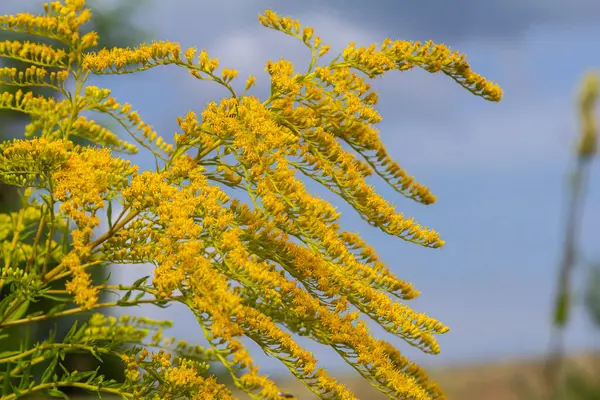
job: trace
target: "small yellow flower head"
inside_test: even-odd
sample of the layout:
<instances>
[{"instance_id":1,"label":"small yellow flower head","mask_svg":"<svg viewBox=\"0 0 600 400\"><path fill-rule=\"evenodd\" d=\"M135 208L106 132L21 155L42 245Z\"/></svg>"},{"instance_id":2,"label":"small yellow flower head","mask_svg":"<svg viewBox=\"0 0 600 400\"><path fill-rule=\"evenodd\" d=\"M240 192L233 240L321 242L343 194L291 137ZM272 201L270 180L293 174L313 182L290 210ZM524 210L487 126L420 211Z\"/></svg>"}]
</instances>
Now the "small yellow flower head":
<instances>
[{"instance_id":1,"label":"small yellow flower head","mask_svg":"<svg viewBox=\"0 0 600 400\"><path fill-rule=\"evenodd\" d=\"M314 40L314 48L319 48L321 44L321 38L318 36L316 36Z\"/></svg>"},{"instance_id":2,"label":"small yellow flower head","mask_svg":"<svg viewBox=\"0 0 600 400\"><path fill-rule=\"evenodd\" d=\"M209 60L209 57L207 52L203 50L200 54L199 57L199 63L200 67L204 69L206 66Z\"/></svg>"},{"instance_id":3,"label":"small yellow flower head","mask_svg":"<svg viewBox=\"0 0 600 400\"><path fill-rule=\"evenodd\" d=\"M222 71L222 78L225 82L229 82L238 76L238 71L231 69L224 68Z\"/></svg>"},{"instance_id":4,"label":"small yellow flower head","mask_svg":"<svg viewBox=\"0 0 600 400\"><path fill-rule=\"evenodd\" d=\"M73 274L73 278L65 285L66 290L71 294L74 295L74 302L86 310L94 306L98 300L98 288L93 286L90 275L83 269L79 259L75 253L70 253L62 258L62 265L66 268Z\"/></svg>"},{"instance_id":5,"label":"small yellow flower head","mask_svg":"<svg viewBox=\"0 0 600 400\"><path fill-rule=\"evenodd\" d=\"M67 54L63 49L56 49L49 45L27 41L23 42L19 41L8 41L0 42L0 53L6 57L15 58L19 58L34 61L38 66L47 67L66 67L65 63Z\"/></svg>"},{"instance_id":6,"label":"small yellow flower head","mask_svg":"<svg viewBox=\"0 0 600 400\"><path fill-rule=\"evenodd\" d=\"M318 56L319 57L320 57L326 54L330 50L330 46L328 45L323 45L319 51Z\"/></svg>"},{"instance_id":7,"label":"small yellow flower head","mask_svg":"<svg viewBox=\"0 0 600 400\"><path fill-rule=\"evenodd\" d=\"M255 85L256 79L254 76L250 75L247 80L245 86L245 91L249 90L251 87Z\"/></svg>"},{"instance_id":8,"label":"small yellow flower head","mask_svg":"<svg viewBox=\"0 0 600 400\"><path fill-rule=\"evenodd\" d=\"M314 33L314 29L309 27L305 27L303 31L302 39L306 44L311 39Z\"/></svg>"},{"instance_id":9,"label":"small yellow flower head","mask_svg":"<svg viewBox=\"0 0 600 400\"><path fill-rule=\"evenodd\" d=\"M81 39L81 44L83 49L87 49L98 45L98 34L95 32L89 32L84 35Z\"/></svg>"},{"instance_id":10,"label":"small yellow flower head","mask_svg":"<svg viewBox=\"0 0 600 400\"><path fill-rule=\"evenodd\" d=\"M109 50L103 49L98 52L92 52L84 54L83 66L96 74L117 73L122 73L131 72L142 69L146 69L152 66L173 63L177 64L182 63L181 58L181 49L179 43L164 41L160 41L149 44L143 44L134 49L124 48L113 48Z\"/></svg>"},{"instance_id":11,"label":"small yellow flower head","mask_svg":"<svg viewBox=\"0 0 600 400\"><path fill-rule=\"evenodd\" d=\"M188 64L192 64L194 59L195 54L197 50L197 48L193 47L191 47L187 49L184 55L185 58L188 63Z\"/></svg>"}]
</instances>

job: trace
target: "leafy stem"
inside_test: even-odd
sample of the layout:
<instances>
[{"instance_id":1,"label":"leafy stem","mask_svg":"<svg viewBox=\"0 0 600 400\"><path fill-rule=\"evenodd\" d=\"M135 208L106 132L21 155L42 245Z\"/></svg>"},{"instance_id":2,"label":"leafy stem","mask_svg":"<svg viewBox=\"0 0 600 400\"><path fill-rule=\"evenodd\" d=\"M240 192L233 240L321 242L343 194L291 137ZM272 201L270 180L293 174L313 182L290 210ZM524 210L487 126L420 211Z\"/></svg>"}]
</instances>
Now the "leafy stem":
<instances>
[{"instance_id":1,"label":"leafy stem","mask_svg":"<svg viewBox=\"0 0 600 400\"><path fill-rule=\"evenodd\" d=\"M152 304L160 301L157 299L142 299L138 300L125 302L123 301L108 302L95 304L94 306L88 308L78 307L48 315L41 315L33 317L29 317L7 322L0 323L0 327L3 327L20 325L38 321L46 320L53 318L77 314L81 312L88 311L95 309L102 308L120 306L120 307L127 306L135 306L141 304ZM165 302L161 298L160 302Z\"/></svg>"}]
</instances>

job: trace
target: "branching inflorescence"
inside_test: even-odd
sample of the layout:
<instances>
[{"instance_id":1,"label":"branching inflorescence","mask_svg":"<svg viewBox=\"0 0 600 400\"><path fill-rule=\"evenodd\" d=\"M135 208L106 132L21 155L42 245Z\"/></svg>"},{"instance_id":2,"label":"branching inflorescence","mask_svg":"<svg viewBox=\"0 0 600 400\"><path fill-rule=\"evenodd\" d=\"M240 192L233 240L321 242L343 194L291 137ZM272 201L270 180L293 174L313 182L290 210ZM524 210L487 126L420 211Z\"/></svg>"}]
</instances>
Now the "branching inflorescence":
<instances>
[{"instance_id":1,"label":"branching inflorescence","mask_svg":"<svg viewBox=\"0 0 600 400\"><path fill-rule=\"evenodd\" d=\"M115 320L96 315L60 343L49 340L0 359L15 375L42 361L51 362L41 380L4 393L6 400L35 392L55 394L67 385L129 398L232 398L229 389L204 375L208 361L221 363L230 373L235 385L255 398L282 399L279 387L259 371L240 338L249 337L322 398L353 399L353 394L319 367L313 354L296 343L291 334L306 336L333 349L368 381L391 398L442 399L443 393L421 368L405 358L388 342L374 337L360 316L367 316L390 333L431 354L440 352L434 336L449 331L443 324L400 303L419 295L412 285L395 276L358 234L339 229L337 207L309 193L299 176L307 176L341 197L368 223L386 233L422 246L436 248L444 244L438 233L401 214L365 180L375 172L400 194L426 205L435 202L435 196L390 158L373 125L382 120L374 107L379 99L367 81L391 70L406 70L415 67L448 75L472 93L492 101L500 100L502 89L472 71L464 56L438 44L385 40L381 46L357 47L352 43L329 64L320 60L330 49L311 29L267 10L258 20L265 26L301 40L313 54L308 71L299 73L288 60L266 63L271 85L270 97L263 101L248 93L257 80L250 76L241 95L229 84L239 76L236 70L219 67L218 60L194 48L182 50L177 43L163 42L88 52L98 41L94 32L80 36L79 29L91 16L83 0L47 3L44 15L21 14L0 17L0 29L43 36L59 42L61 46L15 41L0 42L0 56L31 63L27 70L0 69L0 81L5 85L51 87L58 97L36 97L25 91L0 96L0 108L22 111L32 116L24 140L5 141L0 145L0 181L25 188L22 210L0 217L2 292L0 329L106 307L153 303L161 306L180 302L192 311L211 348L189 347L161 337L162 324L152 321ZM118 103L108 90L84 84L88 75L134 73L163 65L174 65L187 69L194 78L218 82L230 95L217 103L210 103L200 115L192 111L177 120L181 130L170 142L157 134L129 104ZM53 373L63 354L74 351L119 355L128 371L126 382L105 382L101 376L65 371ZM151 281L142 278L131 287L93 284L89 270L111 264L152 263L155 267ZM115 153L135 153L140 145L156 157L157 170L141 172ZM109 115L134 139L132 144L82 114L89 111ZM59 307L44 315L29 314L26 305L38 299L72 303L74 308ZM252 203L231 198L222 190L225 186L247 192ZM120 301L100 303L97 296L104 290L121 293ZM71 138L79 136L100 146L86 147L74 144ZM49 284L68 277L63 291L49 290ZM105 209L110 229L100 233L100 216ZM122 211L115 217L112 211L118 203ZM151 340L146 339L151 329L157 330Z\"/></svg>"}]
</instances>

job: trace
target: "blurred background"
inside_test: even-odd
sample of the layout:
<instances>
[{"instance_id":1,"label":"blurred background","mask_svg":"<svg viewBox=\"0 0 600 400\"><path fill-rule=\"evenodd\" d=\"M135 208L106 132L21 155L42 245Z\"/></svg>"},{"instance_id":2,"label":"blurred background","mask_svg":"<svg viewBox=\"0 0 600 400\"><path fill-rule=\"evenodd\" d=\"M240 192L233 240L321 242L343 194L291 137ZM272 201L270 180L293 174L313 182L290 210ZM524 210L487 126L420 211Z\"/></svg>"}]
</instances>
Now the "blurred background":
<instances>
[{"instance_id":1,"label":"blurred background","mask_svg":"<svg viewBox=\"0 0 600 400\"><path fill-rule=\"evenodd\" d=\"M576 141L580 133L577 95L584 72L600 68L600 0L489 0L432 0L427 2L340 0L299 2L226 0L217 1L97 0L89 3L98 18L90 28L99 31L106 45L130 46L140 41L167 40L207 50L211 57L219 57L222 65L240 70L240 86L249 74L257 76L256 94L263 98L269 88L264 62L286 57L303 70L310 56L301 42L259 25L256 14L270 8L312 27L336 52L352 41L364 46L387 38L438 42L465 53L474 71L500 84L505 94L501 103L490 103L469 93L446 76L422 71L393 72L373 82L380 94L381 134L390 154L412 175L432 189L439 202L427 207L403 198L380 181L372 179L381 193L407 215L439 231L447 244L443 249L425 249L386 235L364 223L350 207L314 184L315 193L339 205L342 228L361 233L399 277L415 284L423 294L408 305L444 322L452 330L439 338L442 352L435 356L425 355L396 339L391 339L406 356L431 369L451 398L505 399L535 398L544 358L549 349L557 275L562 257L570 178L576 158ZM219 85L194 80L186 71L165 67L131 75L92 78L89 84L110 88L119 102L130 102L143 119L167 139L178 130L176 118L191 109L200 114L206 103L228 95ZM592 162L573 280L574 301L565 335L565 348L583 370L600 378L600 332L589 306L590 271L600 262L600 165ZM204 343L193 317L180 307L166 309L142 308L132 312L175 321L173 336L200 344ZM326 368L358 390L358 376L331 351L299 339L299 343L309 347ZM261 370L280 380L291 377L285 368L253 346ZM112 269L112 281L131 282L152 270L138 266L119 265ZM0 116L1 136L19 137L26 120L4 112ZM0 13L39 12L42 1L0 1ZM155 161L142 151L131 159L145 169L152 169ZM9 190L2 187L2 209L11 209ZM312 398L292 383L289 391L297 390L299 398ZM375 392L365 391L364 398L376 398ZM373 325L375 335L388 335Z\"/></svg>"}]
</instances>

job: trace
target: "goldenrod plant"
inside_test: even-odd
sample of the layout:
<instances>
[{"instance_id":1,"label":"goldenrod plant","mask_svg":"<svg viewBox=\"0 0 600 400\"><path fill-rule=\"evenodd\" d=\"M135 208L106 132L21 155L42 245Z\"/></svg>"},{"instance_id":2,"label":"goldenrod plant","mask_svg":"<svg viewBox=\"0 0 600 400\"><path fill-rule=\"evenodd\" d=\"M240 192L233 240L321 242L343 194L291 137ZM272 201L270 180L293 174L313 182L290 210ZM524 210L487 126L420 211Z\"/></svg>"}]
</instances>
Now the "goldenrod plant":
<instances>
[{"instance_id":1,"label":"goldenrod plant","mask_svg":"<svg viewBox=\"0 0 600 400\"><path fill-rule=\"evenodd\" d=\"M33 34L65 44L67 51L43 43L6 42L0 46L0 56L29 62L27 70L0 69L0 78L5 85L53 87L62 96L51 98L20 91L0 96L0 107L27 113L32 119L25 129L27 139L6 141L0 145L0 181L22 188L22 209L0 217L0 234L2 238L0 330L69 315L88 315L86 322L73 325L65 340L30 343L24 335L20 348L1 355L3 400L32 395L63 396L62 388L72 387L129 398L232 399L230 389L207 374L208 362L222 363L236 386L256 399L289 399L268 376L261 375L241 338L251 339L321 398L354 399L354 395L319 366L314 354L295 343L294 333L331 347L368 382L392 399L444 399L443 392L419 366L409 361L392 344L369 333L365 316L407 343L431 354L440 352L435 336L449 331L446 326L427 315L413 311L402 302L420 294L412 285L398 278L357 233L340 230L336 206L308 192L300 176L315 180L350 204L364 220L388 234L423 247L438 248L444 244L438 233L401 214L365 180L375 173L399 193L422 204L433 204L435 196L389 157L374 125L382 119L374 107L379 99L367 81L391 70L405 71L416 66L431 72L442 72L475 95L497 102L503 93L498 86L472 71L464 56L439 44L385 40L380 46L357 47L352 43L329 63L321 58L331 50L310 28L270 10L259 16L260 24L298 39L313 54L306 72L297 72L289 60L268 61L271 93L264 101L250 94L257 79L248 76L243 94L236 92L230 82L239 78L236 69L220 68L218 60L201 51L164 41L134 47L89 51L98 43L97 33L78 33L91 14L83 0L47 3L41 16L24 13L0 17L0 29ZM109 90L85 84L90 75L136 73L167 64L187 69L194 79L211 81L226 88L227 98L208 104L201 114L190 111L178 119L180 131L171 138L160 137L130 104L117 102ZM107 317L97 312L110 307L154 304L163 307L173 303L183 304L192 312L208 344L203 347L163 337L163 330L169 323L138 317ZM88 352L99 358L119 356L127 370L124 382L108 381L94 371L73 371L62 366L64 356L74 352ZM140 278L132 285L93 284L89 272L112 264L153 264L153 276ZM132 140L128 141L87 117L92 111L113 117ZM141 148L154 156L156 169L143 171L124 158ZM56 301L56 307L42 315L27 311L39 298ZM117 301L99 302L98 295L106 290L121 294ZM226 187L247 195L248 201L228 197ZM51 282L66 278L65 290L49 290ZM32 367L47 365L39 379L30 377ZM83 147L71 141L78 136L97 144ZM101 230L100 220L106 218L107 230Z\"/></svg>"}]
</instances>

